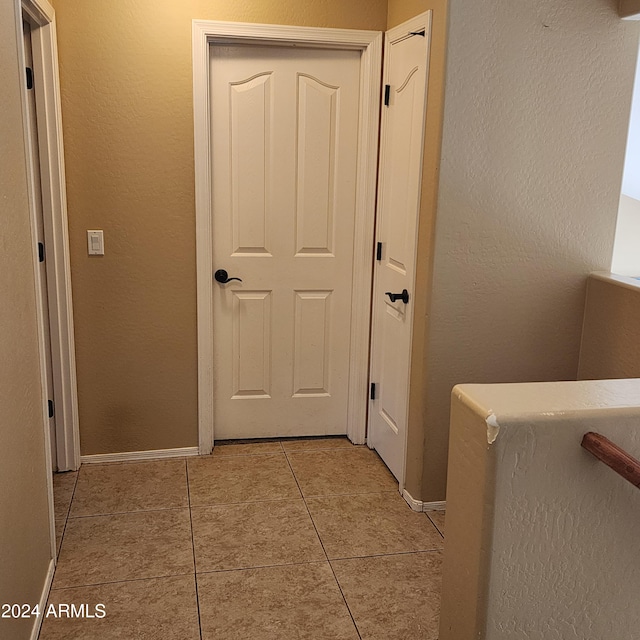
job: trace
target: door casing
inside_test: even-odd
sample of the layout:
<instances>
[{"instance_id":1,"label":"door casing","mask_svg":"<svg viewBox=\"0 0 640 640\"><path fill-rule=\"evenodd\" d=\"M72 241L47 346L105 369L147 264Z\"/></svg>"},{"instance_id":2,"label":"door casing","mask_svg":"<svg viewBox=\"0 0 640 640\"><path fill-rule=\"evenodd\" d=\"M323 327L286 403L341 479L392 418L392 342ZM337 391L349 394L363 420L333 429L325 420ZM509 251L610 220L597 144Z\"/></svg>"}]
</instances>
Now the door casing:
<instances>
[{"instance_id":1,"label":"door casing","mask_svg":"<svg viewBox=\"0 0 640 640\"><path fill-rule=\"evenodd\" d=\"M34 74L34 89L36 93L40 171L41 176L49 313L51 336L51 352L56 419L56 441L58 469L62 471L77 470L80 465L80 445L71 282L69 242L59 80L55 12L47 0L15 0L20 38L22 43L22 16L31 26ZM31 157L26 88L23 83L22 100L26 156ZM32 230L35 238L36 213L33 188L34 177L28 168ZM24 49L20 47L20 64L24 69ZM43 313L38 302L38 314Z\"/></svg>"},{"instance_id":2,"label":"door casing","mask_svg":"<svg viewBox=\"0 0 640 640\"><path fill-rule=\"evenodd\" d=\"M358 162L353 273L349 392L347 424L347 436L356 444L365 443L368 394L371 285L373 261L372 253L375 216L382 40L382 32L193 20L192 28L194 105L197 286L198 351L198 421L200 454L206 455L212 451L215 432L213 398L213 295L212 282L213 268L212 237L210 112L210 44L239 43L360 50L361 57Z\"/></svg>"}]
</instances>

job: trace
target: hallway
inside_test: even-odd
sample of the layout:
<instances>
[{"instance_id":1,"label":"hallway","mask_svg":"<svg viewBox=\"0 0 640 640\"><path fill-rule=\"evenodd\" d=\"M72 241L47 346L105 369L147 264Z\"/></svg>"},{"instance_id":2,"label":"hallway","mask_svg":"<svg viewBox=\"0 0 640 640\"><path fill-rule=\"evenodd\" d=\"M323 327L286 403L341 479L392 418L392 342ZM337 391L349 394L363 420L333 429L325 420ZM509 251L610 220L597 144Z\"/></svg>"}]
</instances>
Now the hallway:
<instances>
[{"instance_id":1,"label":"hallway","mask_svg":"<svg viewBox=\"0 0 640 640\"><path fill-rule=\"evenodd\" d=\"M59 474L54 478L59 557L49 604L86 604L91 613L99 602L107 611L104 619L45 618L40 640L106 639L269 640L294 638L320 640L435 640L438 636L439 594L445 514L432 512L433 518L412 511L398 494L396 482L375 453L342 437L219 444L211 456L138 462L84 465L78 473Z\"/></svg>"}]
</instances>

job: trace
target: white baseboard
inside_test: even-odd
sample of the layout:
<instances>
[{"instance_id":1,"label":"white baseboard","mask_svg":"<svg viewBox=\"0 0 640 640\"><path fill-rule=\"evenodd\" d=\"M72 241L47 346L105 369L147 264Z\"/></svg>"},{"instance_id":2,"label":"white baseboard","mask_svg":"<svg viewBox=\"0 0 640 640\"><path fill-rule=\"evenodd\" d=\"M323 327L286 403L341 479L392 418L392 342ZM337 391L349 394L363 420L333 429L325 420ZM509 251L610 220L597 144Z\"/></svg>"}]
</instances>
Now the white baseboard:
<instances>
[{"instance_id":1,"label":"white baseboard","mask_svg":"<svg viewBox=\"0 0 640 640\"><path fill-rule=\"evenodd\" d=\"M423 512L432 511L442 511L446 510L446 501L438 501L434 502L423 502Z\"/></svg>"},{"instance_id":2,"label":"white baseboard","mask_svg":"<svg viewBox=\"0 0 640 640\"><path fill-rule=\"evenodd\" d=\"M86 464L129 461L150 460L178 457L194 456L199 455L199 448L196 446L180 448L155 450L139 451L117 453L86 455L81 456L81 463Z\"/></svg>"},{"instance_id":3,"label":"white baseboard","mask_svg":"<svg viewBox=\"0 0 640 640\"><path fill-rule=\"evenodd\" d=\"M419 512L434 511L441 511L446 509L446 501L430 502L425 502L414 499L406 489L403 489L402 496L405 500L412 510Z\"/></svg>"},{"instance_id":4,"label":"white baseboard","mask_svg":"<svg viewBox=\"0 0 640 640\"><path fill-rule=\"evenodd\" d=\"M40 614L35 618L30 637L30 640L37 640L39 635L46 610L47 603L55 571L55 561L52 557L48 568L39 603L39 608Z\"/></svg>"}]
</instances>

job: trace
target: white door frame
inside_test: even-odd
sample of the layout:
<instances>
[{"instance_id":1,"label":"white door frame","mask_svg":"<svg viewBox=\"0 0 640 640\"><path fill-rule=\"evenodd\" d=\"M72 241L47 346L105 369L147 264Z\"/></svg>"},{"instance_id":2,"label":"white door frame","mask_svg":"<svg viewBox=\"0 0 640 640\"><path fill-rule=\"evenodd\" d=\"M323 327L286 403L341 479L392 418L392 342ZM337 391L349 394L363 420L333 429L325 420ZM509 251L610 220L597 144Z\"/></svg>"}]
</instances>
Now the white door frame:
<instances>
[{"instance_id":1,"label":"white door frame","mask_svg":"<svg viewBox=\"0 0 640 640\"><path fill-rule=\"evenodd\" d=\"M210 45L219 43L268 44L358 50L362 52L361 59L358 162L355 227L349 389L347 436L356 444L365 443L368 400L368 368L373 238L375 217L377 156L382 52L382 32L193 20L192 28L195 148L195 174L198 350L198 413L200 454L210 454L214 443L213 371L212 212L210 100Z\"/></svg>"},{"instance_id":2,"label":"white door frame","mask_svg":"<svg viewBox=\"0 0 640 640\"><path fill-rule=\"evenodd\" d=\"M36 96L45 244L46 252L47 289L49 307L54 397L56 417L56 451L59 471L76 470L80 467L80 446L70 265L60 94L55 14L53 7L45 0L14 0L16 5L16 27L18 35L20 64L25 67L22 28L23 14L31 25L34 75L34 88ZM27 88L23 82L22 100L23 104L23 122L27 157L32 157L29 137ZM37 211L33 189L35 179L28 163L32 233L35 237ZM40 353L41 366L44 375L45 359L43 336L41 336ZM34 246L34 267L38 278L38 267ZM49 442L49 426L46 418L46 441ZM43 312L38 298L38 314L41 319ZM43 387L46 391L46 378Z\"/></svg>"}]
</instances>

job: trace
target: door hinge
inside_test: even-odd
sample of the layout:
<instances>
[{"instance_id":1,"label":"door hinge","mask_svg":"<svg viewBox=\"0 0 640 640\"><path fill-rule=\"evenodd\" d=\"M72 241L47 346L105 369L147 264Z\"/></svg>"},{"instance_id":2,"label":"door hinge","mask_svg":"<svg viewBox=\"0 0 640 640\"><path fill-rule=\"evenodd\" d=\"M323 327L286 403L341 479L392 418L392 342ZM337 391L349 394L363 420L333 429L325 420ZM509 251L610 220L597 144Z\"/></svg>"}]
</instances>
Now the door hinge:
<instances>
[{"instance_id":1,"label":"door hinge","mask_svg":"<svg viewBox=\"0 0 640 640\"><path fill-rule=\"evenodd\" d=\"M33 72L32 68L28 67L26 67L26 85L28 90L34 89L33 88Z\"/></svg>"},{"instance_id":2,"label":"door hinge","mask_svg":"<svg viewBox=\"0 0 640 640\"><path fill-rule=\"evenodd\" d=\"M370 388L370 398L371 400L375 400L376 398L376 383L371 383Z\"/></svg>"},{"instance_id":3,"label":"door hinge","mask_svg":"<svg viewBox=\"0 0 640 640\"><path fill-rule=\"evenodd\" d=\"M389 84L385 85L384 94L384 105L388 107L390 103L390 90L391 88Z\"/></svg>"},{"instance_id":4,"label":"door hinge","mask_svg":"<svg viewBox=\"0 0 640 640\"><path fill-rule=\"evenodd\" d=\"M389 101L391 97L391 85L389 84L385 84L384 87L384 106L387 107L389 106Z\"/></svg>"},{"instance_id":5,"label":"door hinge","mask_svg":"<svg viewBox=\"0 0 640 640\"><path fill-rule=\"evenodd\" d=\"M53 419L55 411L54 410L54 404L53 400L48 400L48 417Z\"/></svg>"},{"instance_id":6,"label":"door hinge","mask_svg":"<svg viewBox=\"0 0 640 640\"><path fill-rule=\"evenodd\" d=\"M38 242L38 256L39 262L44 262L45 258L45 248L43 243L42 242Z\"/></svg>"},{"instance_id":7,"label":"door hinge","mask_svg":"<svg viewBox=\"0 0 640 640\"><path fill-rule=\"evenodd\" d=\"M376 254L376 259L377 261L381 261L382 259L382 243L380 242L377 243Z\"/></svg>"}]
</instances>

